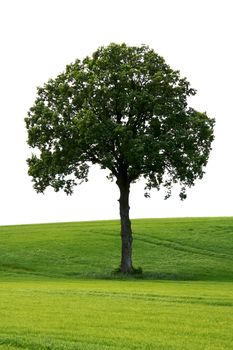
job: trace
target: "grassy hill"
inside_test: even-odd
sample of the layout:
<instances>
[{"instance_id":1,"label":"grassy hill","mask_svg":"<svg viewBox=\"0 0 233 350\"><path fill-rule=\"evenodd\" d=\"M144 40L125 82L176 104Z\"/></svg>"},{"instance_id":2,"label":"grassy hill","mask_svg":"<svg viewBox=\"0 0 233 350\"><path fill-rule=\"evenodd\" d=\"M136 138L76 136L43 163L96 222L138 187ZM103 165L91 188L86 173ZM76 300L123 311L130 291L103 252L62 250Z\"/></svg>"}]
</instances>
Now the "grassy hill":
<instances>
[{"instance_id":1,"label":"grassy hill","mask_svg":"<svg viewBox=\"0 0 233 350\"><path fill-rule=\"evenodd\" d=\"M120 259L120 250L119 221L98 221L94 222L68 223L12 226L0 226L0 275L5 276L41 276L71 278L113 278L112 271L118 267ZM196 280L233 280L233 218L184 218L182 219L155 219L133 220L134 246L134 267L142 266L144 273L142 278L149 279Z\"/></svg>"},{"instance_id":2,"label":"grassy hill","mask_svg":"<svg viewBox=\"0 0 233 350\"><path fill-rule=\"evenodd\" d=\"M124 279L111 273L118 266L120 258L119 222L113 221L13 226L0 227L0 350L228 350L233 348L233 337L232 333L233 313L233 218L192 218L188 219L159 219L133 220L134 242L134 264L143 268L144 274L139 278Z\"/></svg>"}]
</instances>

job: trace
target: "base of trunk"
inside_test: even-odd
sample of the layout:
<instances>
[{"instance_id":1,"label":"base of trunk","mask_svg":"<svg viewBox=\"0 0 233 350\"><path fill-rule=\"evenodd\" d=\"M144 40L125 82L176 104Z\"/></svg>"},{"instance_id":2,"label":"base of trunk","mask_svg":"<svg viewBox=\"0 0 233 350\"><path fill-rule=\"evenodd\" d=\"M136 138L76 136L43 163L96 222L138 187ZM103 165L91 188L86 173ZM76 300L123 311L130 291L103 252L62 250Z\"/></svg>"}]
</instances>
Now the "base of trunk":
<instances>
[{"instance_id":1,"label":"base of trunk","mask_svg":"<svg viewBox=\"0 0 233 350\"><path fill-rule=\"evenodd\" d=\"M117 274L127 276L127 275L130 276L135 275L137 276L142 275L143 272L141 267L137 268L131 267L131 269L126 271L127 270L120 268L122 267L119 267L113 271L113 274Z\"/></svg>"},{"instance_id":2,"label":"base of trunk","mask_svg":"<svg viewBox=\"0 0 233 350\"><path fill-rule=\"evenodd\" d=\"M120 267L120 272L123 274L132 274L134 273L134 269L132 265L130 266L124 266L124 265Z\"/></svg>"}]
</instances>

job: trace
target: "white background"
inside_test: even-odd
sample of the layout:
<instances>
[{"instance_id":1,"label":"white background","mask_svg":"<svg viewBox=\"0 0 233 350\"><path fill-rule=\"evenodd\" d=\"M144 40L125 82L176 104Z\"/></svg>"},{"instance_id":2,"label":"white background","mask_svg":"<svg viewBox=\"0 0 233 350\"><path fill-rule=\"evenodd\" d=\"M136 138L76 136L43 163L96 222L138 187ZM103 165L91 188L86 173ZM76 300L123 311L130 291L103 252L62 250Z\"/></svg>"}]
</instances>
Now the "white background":
<instances>
[{"instance_id":1,"label":"white background","mask_svg":"<svg viewBox=\"0 0 233 350\"><path fill-rule=\"evenodd\" d=\"M190 0L84 0L0 0L0 7L0 150L0 225L11 224L86 220L118 218L118 191L116 185L107 180L104 172L95 167L91 169L89 182L76 188L73 196L68 197L63 193L55 193L49 189L43 194L36 194L27 173L26 159L31 153L26 142L27 137L24 120L28 110L33 104L36 96L36 88L54 77L64 69L66 64L90 54L100 46L113 42L120 43L125 42L129 45L147 44L163 57L172 68L180 70L182 76L186 76L198 93L191 101L193 107L216 119L215 140L204 178L188 191L188 200L181 202L176 191L171 199L164 201L164 192L152 191L152 199L145 199L143 195L143 184L139 183L132 186L131 193L131 217L222 216L233 216L232 205L233 192L232 181L233 166L232 161L233 139L232 134L233 122L232 113L233 91L232 87L233 75L233 55L232 50L233 18L232 1Z\"/></svg>"}]
</instances>

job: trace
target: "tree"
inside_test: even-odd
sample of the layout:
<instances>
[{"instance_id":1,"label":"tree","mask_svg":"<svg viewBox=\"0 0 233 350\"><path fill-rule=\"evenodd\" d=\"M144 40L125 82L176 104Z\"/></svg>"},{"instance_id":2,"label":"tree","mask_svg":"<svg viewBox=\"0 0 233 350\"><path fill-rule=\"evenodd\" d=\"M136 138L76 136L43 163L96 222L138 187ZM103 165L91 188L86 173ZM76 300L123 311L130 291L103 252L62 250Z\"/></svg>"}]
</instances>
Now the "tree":
<instances>
[{"instance_id":1,"label":"tree","mask_svg":"<svg viewBox=\"0 0 233 350\"><path fill-rule=\"evenodd\" d=\"M207 163L213 137L214 120L188 106L186 99L196 93L185 78L181 78L179 71L172 70L165 60L147 46L130 47L125 44L111 44L106 47L102 47L82 61L78 60L66 67L65 71L54 79L50 79L44 86L38 88L36 100L25 119L28 132L28 144L38 151L27 160L29 167L29 174L32 178L36 192L43 192L50 185L57 191L62 189L68 194L72 194L73 188L76 184L87 180L89 166L96 163L103 169L109 169L109 178L116 180L120 193L120 210L122 249L120 269L121 273L132 273L134 270L132 262L132 233L129 215L129 202L130 184L143 177L146 181L146 197L152 188L158 189L164 185L167 190L166 199L171 195L171 188L174 183L180 183L181 187L180 195L183 200L186 196L185 189L193 185L195 180L203 176L203 168Z\"/></svg>"}]
</instances>

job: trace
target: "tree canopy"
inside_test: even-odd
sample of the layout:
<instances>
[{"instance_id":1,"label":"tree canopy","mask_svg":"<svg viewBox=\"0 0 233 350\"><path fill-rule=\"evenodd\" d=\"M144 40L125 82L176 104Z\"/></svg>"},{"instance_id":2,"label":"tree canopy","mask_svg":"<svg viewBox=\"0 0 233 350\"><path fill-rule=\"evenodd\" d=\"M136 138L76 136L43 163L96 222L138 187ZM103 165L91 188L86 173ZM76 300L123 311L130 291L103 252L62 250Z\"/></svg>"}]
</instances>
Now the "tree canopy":
<instances>
[{"instance_id":1,"label":"tree canopy","mask_svg":"<svg viewBox=\"0 0 233 350\"><path fill-rule=\"evenodd\" d=\"M110 178L115 179L124 200L120 201L121 222L122 226L121 235L124 236L124 229L131 232L129 217L125 214L129 210L127 192L129 196L130 184L142 177L146 180L146 195L154 188L165 186L169 198L173 183L179 183L181 187L180 195L183 200L186 196L185 189L193 185L197 178L202 178L204 172L203 168L207 163L212 141L214 121L205 114L188 106L187 98L196 94L187 80L181 77L179 71L172 70L164 59L147 46L131 47L124 44L111 44L106 47L101 47L91 56L68 65L65 70L54 79L50 79L43 87L38 88L37 97L25 120L28 131L28 144L37 150L28 161L29 173L32 177L36 191L41 193L50 185L57 191L63 189L67 194L71 194L76 184L87 180L89 165L98 163L101 168L110 170Z\"/></svg>"}]
</instances>

